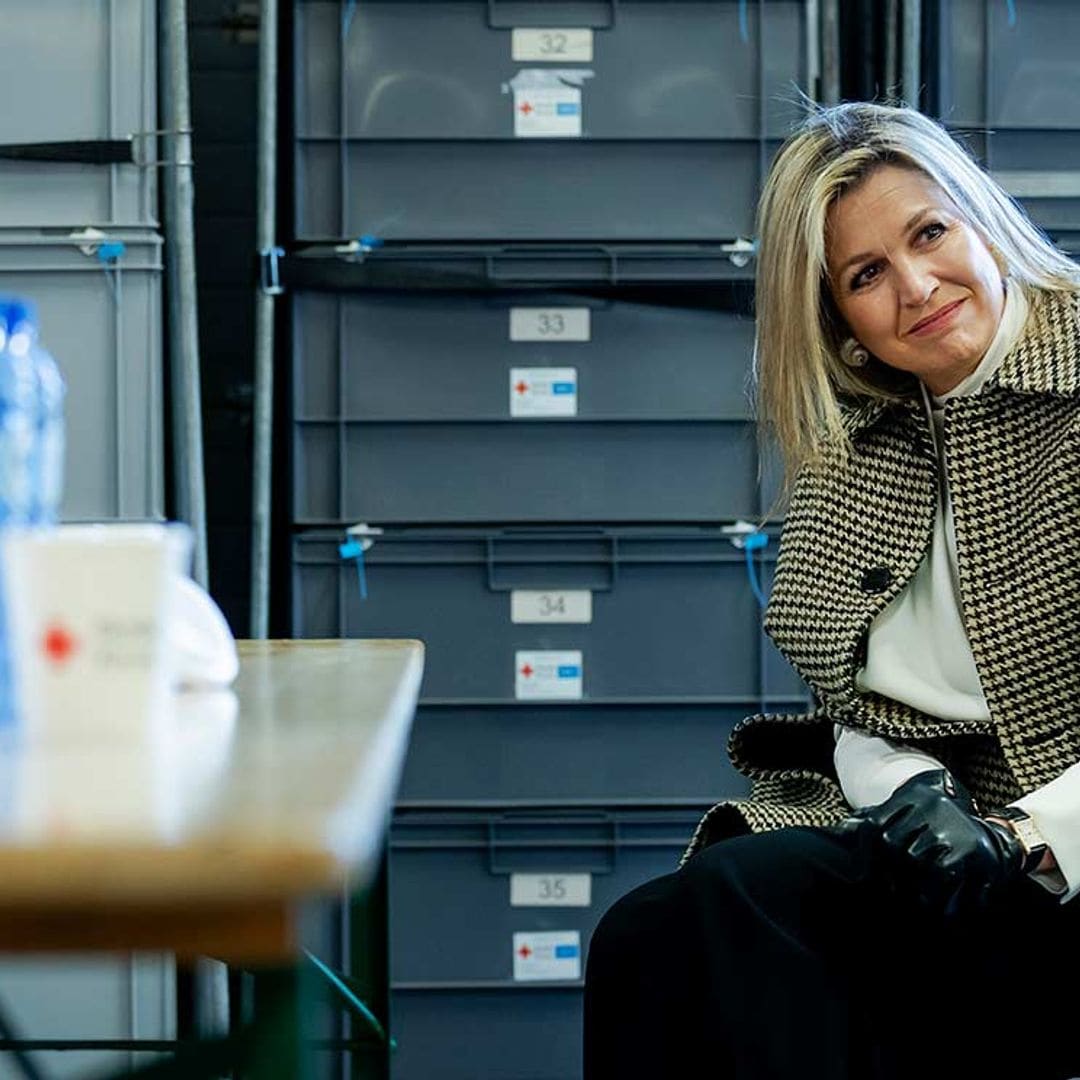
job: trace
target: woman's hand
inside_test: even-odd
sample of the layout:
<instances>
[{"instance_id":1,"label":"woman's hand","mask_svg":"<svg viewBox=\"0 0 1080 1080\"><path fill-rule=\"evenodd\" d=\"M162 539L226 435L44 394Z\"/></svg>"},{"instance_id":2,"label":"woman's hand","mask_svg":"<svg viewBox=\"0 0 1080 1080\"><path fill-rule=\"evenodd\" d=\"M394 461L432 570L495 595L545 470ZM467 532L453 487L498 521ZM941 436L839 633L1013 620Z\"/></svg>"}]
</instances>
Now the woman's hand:
<instances>
[{"instance_id":1,"label":"woman's hand","mask_svg":"<svg viewBox=\"0 0 1080 1080\"><path fill-rule=\"evenodd\" d=\"M902 895L911 892L916 903L928 911L949 915L986 906L996 889L1022 872L1023 854L1008 829L977 817L973 800L945 768L922 772L903 783L886 802L856 811L853 816L859 827L871 829L872 843L894 876L894 891Z\"/></svg>"}]
</instances>

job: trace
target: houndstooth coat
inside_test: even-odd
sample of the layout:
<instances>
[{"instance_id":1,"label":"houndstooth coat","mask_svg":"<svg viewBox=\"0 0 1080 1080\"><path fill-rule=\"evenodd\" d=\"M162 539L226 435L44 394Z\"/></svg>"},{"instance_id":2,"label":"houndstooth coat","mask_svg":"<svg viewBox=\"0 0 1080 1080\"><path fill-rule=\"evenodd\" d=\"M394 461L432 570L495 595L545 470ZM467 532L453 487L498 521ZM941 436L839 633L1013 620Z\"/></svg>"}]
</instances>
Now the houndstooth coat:
<instances>
[{"instance_id":1,"label":"houndstooth coat","mask_svg":"<svg viewBox=\"0 0 1080 1080\"><path fill-rule=\"evenodd\" d=\"M821 470L804 470L797 480L781 540L773 588L764 629L813 690L819 707L808 715L763 714L749 717L734 728L727 746L733 765L752 780L749 798L716 804L699 823L683 859L725 837L787 826L834 824L849 813L833 764L834 721L928 750L955 773L983 809L1007 803L1048 782L1080 759L1080 296L1053 294L1038 297L1016 345L978 395L953 399L945 404L945 439L965 625L991 717L990 721L944 721L880 695L855 689L871 622L907 585L930 545L938 496L936 455L920 396L898 402L870 401L844 415L854 448L848 467L833 452Z\"/></svg>"}]
</instances>

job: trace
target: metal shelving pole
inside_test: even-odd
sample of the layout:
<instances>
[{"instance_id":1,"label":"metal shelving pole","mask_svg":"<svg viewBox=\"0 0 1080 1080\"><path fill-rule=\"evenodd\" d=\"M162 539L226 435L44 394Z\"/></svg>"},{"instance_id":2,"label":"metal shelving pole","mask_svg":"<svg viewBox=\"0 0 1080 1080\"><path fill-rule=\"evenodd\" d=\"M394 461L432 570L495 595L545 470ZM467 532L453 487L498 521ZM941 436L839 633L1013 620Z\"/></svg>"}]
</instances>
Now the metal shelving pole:
<instances>
[{"instance_id":1,"label":"metal shelving pole","mask_svg":"<svg viewBox=\"0 0 1080 1080\"><path fill-rule=\"evenodd\" d=\"M197 299L195 268L194 197L186 11L186 0L160 0L162 68L162 117L167 153L163 168L166 232L165 242L170 356L174 426L173 436L174 468L178 516L190 525L195 535L193 577L204 589L208 584L206 509L201 410Z\"/></svg>"},{"instance_id":2,"label":"metal shelving pole","mask_svg":"<svg viewBox=\"0 0 1080 1080\"><path fill-rule=\"evenodd\" d=\"M251 567L250 637L265 639L268 635L270 558L274 326L274 297L281 289L268 273L255 290L255 313L254 450ZM278 8L277 0L262 0L259 45L257 198L257 247L266 268L276 265L273 252L275 243Z\"/></svg>"}]
</instances>

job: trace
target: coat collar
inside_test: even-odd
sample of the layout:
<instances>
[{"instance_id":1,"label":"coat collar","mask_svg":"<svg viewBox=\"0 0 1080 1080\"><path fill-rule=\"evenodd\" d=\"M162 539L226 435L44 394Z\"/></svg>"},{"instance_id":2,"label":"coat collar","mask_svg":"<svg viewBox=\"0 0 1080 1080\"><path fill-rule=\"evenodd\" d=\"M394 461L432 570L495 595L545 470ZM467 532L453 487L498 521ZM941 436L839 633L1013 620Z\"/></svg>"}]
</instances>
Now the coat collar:
<instances>
[{"instance_id":1,"label":"coat collar","mask_svg":"<svg viewBox=\"0 0 1080 1080\"><path fill-rule=\"evenodd\" d=\"M986 387L997 386L1026 393L1040 393L1067 396L1080 391L1080 293L1041 293L1033 299L1025 327L1016 344L987 382Z\"/></svg>"},{"instance_id":2,"label":"coat collar","mask_svg":"<svg viewBox=\"0 0 1080 1080\"><path fill-rule=\"evenodd\" d=\"M1080 392L1080 293L1041 293L1033 300L1023 332L996 372L987 381L983 389L998 387L1023 393L1052 394L1065 396ZM842 419L846 431L853 438L873 425L885 414L898 410L922 411L922 403L916 395L892 400L867 398L842 407Z\"/></svg>"}]
</instances>

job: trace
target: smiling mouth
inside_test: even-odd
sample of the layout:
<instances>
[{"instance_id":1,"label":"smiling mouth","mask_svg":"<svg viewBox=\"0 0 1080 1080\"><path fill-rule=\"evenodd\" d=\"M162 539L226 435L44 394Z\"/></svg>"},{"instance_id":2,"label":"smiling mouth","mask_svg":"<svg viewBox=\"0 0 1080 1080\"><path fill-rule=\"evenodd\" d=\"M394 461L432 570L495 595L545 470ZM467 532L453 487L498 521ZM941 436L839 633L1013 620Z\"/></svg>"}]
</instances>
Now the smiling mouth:
<instances>
[{"instance_id":1,"label":"smiling mouth","mask_svg":"<svg viewBox=\"0 0 1080 1080\"><path fill-rule=\"evenodd\" d=\"M918 333L923 330L929 329L945 318L964 302L962 299L947 305L940 309L932 315L922 320L909 329L908 334Z\"/></svg>"}]
</instances>

